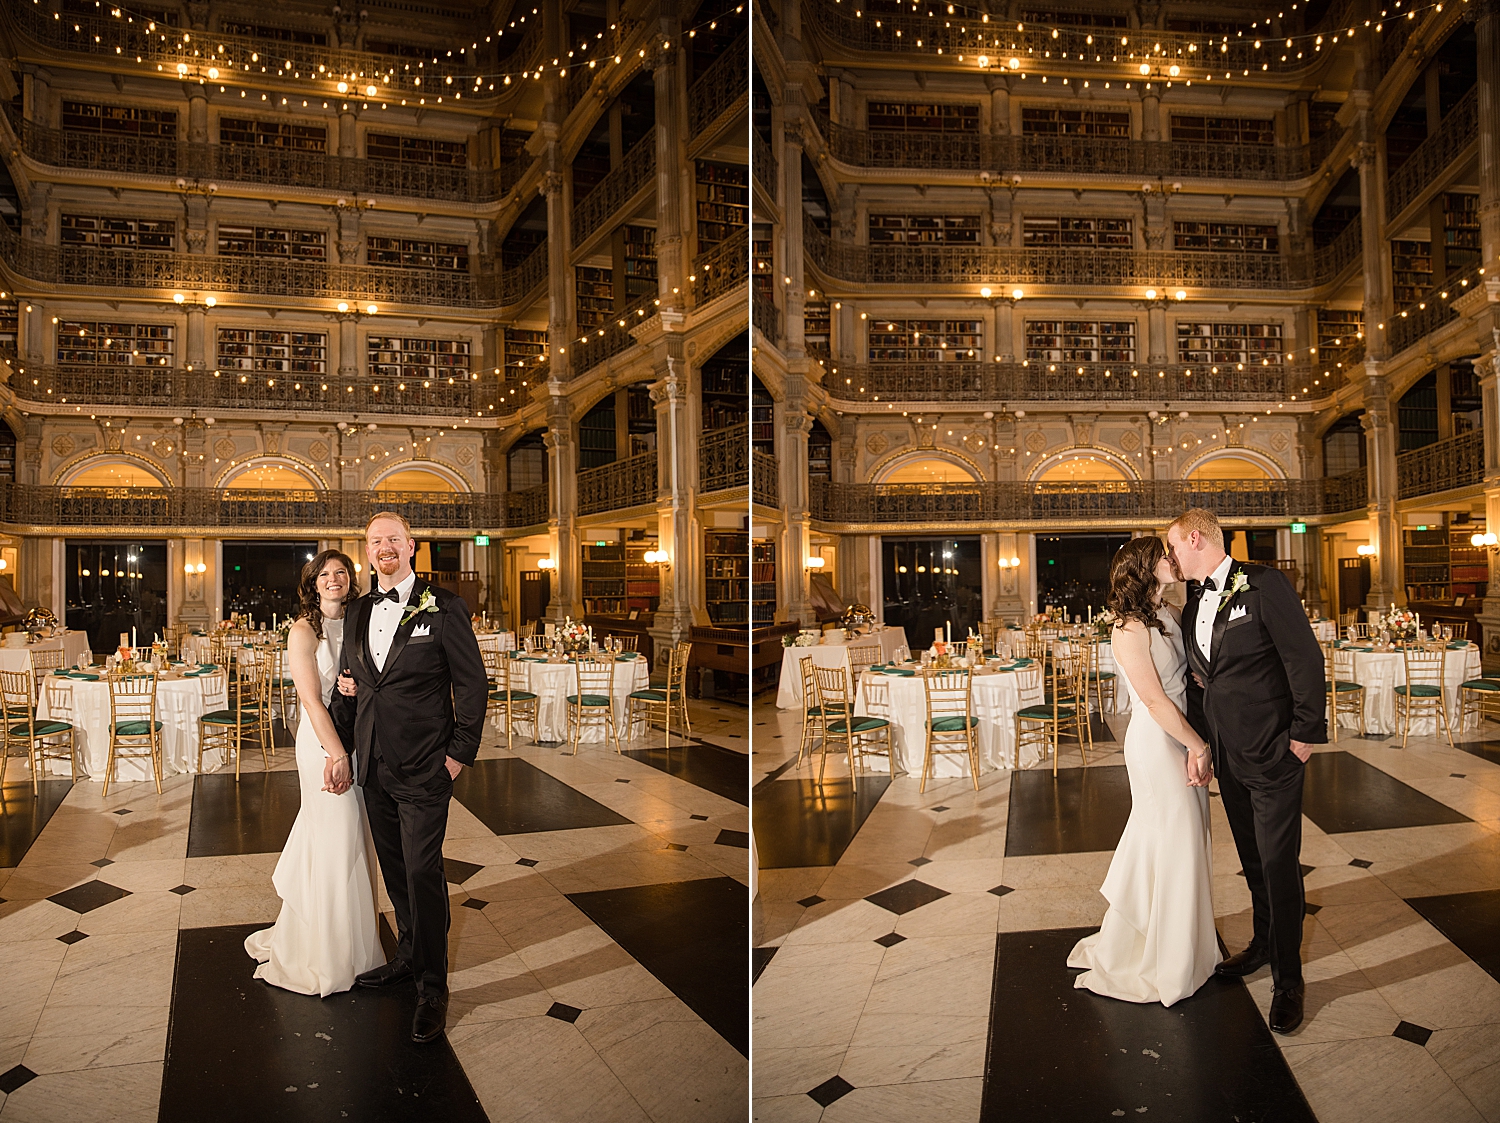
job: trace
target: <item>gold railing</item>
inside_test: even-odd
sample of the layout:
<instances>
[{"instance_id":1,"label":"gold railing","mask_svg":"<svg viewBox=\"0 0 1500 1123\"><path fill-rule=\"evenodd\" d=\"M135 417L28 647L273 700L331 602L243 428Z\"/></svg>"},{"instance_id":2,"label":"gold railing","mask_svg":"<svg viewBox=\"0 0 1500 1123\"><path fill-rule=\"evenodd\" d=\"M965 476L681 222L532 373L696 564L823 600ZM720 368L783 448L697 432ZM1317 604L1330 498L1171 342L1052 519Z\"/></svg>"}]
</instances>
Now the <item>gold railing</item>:
<instances>
[{"instance_id":1,"label":"gold railing","mask_svg":"<svg viewBox=\"0 0 1500 1123\"><path fill-rule=\"evenodd\" d=\"M1484 448L1482 431L1473 431L1433 443L1420 448L1400 453L1397 457L1398 494L1401 499L1429 495L1481 484L1484 477Z\"/></svg>"},{"instance_id":2,"label":"gold railing","mask_svg":"<svg viewBox=\"0 0 1500 1123\"><path fill-rule=\"evenodd\" d=\"M749 480L750 447L749 438L749 425L746 423L703 433L699 445L699 478L698 485L700 492L707 493L745 486Z\"/></svg>"},{"instance_id":3,"label":"gold railing","mask_svg":"<svg viewBox=\"0 0 1500 1123\"><path fill-rule=\"evenodd\" d=\"M572 236L575 247L582 243L639 192L651 184L656 172L656 130L654 125L625 155L620 164L614 168L585 196L575 203L572 216Z\"/></svg>"},{"instance_id":4,"label":"gold railing","mask_svg":"<svg viewBox=\"0 0 1500 1123\"><path fill-rule=\"evenodd\" d=\"M629 508L655 502L657 494L657 453L653 450L606 465L577 472L578 514L586 515Z\"/></svg>"},{"instance_id":5,"label":"gold railing","mask_svg":"<svg viewBox=\"0 0 1500 1123\"><path fill-rule=\"evenodd\" d=\"M694 259L692 277L694 303L701 305L743 284L749 275L750 250L748 229L737 229L730 237Z\"/></svg>"},{"instance_id":6,"label":"gold railing","mask_svg":"<svg viewBox=\"0 0 1500 1123\"><path fill-rule=\"evenodd\" d=\"M1419 196L1424 189L1459 159L1478 138L1478 87L1477 83L1442 119L1437 131L1426 139L1389 177L1387 185L1386 217L1394 221L1407 206Z\"/></svg>"},{"instance_id":7,"label":"gold railing","mask_svg":"<svg viewBox=\"0 0 1500 1123\"><path fill-rule=\"evenodd\" d=\"M747 32L727 48L693 84L689 92L688 105L688 132L691 139L702 134L740 100L746 98L748 90L749 38Z\"/></svg>"}]
</instances>

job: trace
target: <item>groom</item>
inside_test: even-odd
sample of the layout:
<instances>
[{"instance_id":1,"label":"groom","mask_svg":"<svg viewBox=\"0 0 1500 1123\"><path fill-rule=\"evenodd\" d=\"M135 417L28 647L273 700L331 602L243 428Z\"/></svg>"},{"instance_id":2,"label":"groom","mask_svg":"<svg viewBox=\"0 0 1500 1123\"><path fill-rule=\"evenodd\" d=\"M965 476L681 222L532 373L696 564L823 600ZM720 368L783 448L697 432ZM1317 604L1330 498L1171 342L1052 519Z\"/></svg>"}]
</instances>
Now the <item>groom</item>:
<instances>
[{"instance_id":1,"label":"groom","mask_svg":"<svg viewBox=\"0 0 1500 1123\"><path fill-rule=\"evenodd\" d=\"M356 977L360 986L381 987L415 977L418 998L412 1040L427 1043L444 1033L447 1002L447 942L449 906L442 852L452 785L462 767L476 760L487 704L487 678L466 605L457 595L418 579L411 565L417 544L404 517L384 511L371 518L366 529L366 550L372 573L372 591L356 603L345 639L335 719L352 726L357 766L374 843L398 925L398 949L392 961Z\"/></svg>"},{"instance_id":2,"label":"groom","mask_svg":"<svg viewBox=\"0 0 1500 1123\"><path fill-rule=\"evenodd\" d=\"M1302 1022L1304 994L1300 950L1305 905L1300 867L1301 804L1305 765L1315 744L1326 743L1325 666L1322 652L1289 579L1275 568L1235 561L1225 553L1223 532L1214 513L1194 507L1171 524L1166 537L1173 566L1190 584L1183 620L1189 669L1187 718L1210 741L1222 799L1253 902L1253 937L1249 946L1218 964L1219 975L1243 977L1270 963L1274 979L1269 1028L1287 1034Z\"/></svg>"}]
</instances>

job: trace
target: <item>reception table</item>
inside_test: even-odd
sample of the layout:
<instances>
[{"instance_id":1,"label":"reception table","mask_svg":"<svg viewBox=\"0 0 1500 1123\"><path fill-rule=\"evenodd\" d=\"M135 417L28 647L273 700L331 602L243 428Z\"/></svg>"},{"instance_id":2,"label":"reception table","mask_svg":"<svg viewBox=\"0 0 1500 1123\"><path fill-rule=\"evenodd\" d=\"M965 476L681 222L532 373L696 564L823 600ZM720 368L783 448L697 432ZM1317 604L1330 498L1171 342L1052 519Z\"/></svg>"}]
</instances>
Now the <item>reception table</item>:
<instances>
[{"instance_id":1,"label":"reception table","mask_svg":"<svg viewBox=\"0 0 1500 1123\"><path fill-rule=\"evenodd\" d=\"M568 695L577 693L577 676L575 666L572 662L550 662L539 657L516 660L527 667L528 684L512 679L512 689L526 689L538 694L536 742L562 742L568 740ZM629 693L648 687L650 670L644 657L638 656L620 657L616 660L612 694L615 723L622 742L628 738L626 723ZM607 731L603 721L584 725L580 740L585 743L596 743L607 740ZM496 714L491 717L498 728L503 729L503 719Z\"/></svg>"},{"instance_id":2,"label":"reception table","mask_svg":"<svg viewBox=\"0 0 1500 1123\"><path fill-rule=\"evenodd\" d=\"M1356 646L1353 653L1354 680L1365 688L1365 732L1400 735L1403 731L1395 709L1395 687L1406 683L1406 668L1401 651L1379 652ZM1444 701L1452 730L1455 734L1461 731L1457 718L1459 713L1458 689L1462 682L1480 677L1482 669L1481 651L1475 644L1466 644L1463 648L1446 650L1444 668ZM1442 735L1435 716L1413 716L1410 730L1411 734ZM1358 714L1346 713L1340 715L1339 729L1358 730ZM1477 728L1477 716L1472 714L1464 729Z\"/></svg>"},{"instance_id":3,"label":"reception table","mask_svg":"<svg viewBox=\"0 0 1500 1123\"><path fill-rule=\"evenodd\" d=\"M25 671L33 669L31 654L36 651L62 650L64 666L74 667L79 659L87 656L91 658L91 650L87 632L81 631L71 631L63 635L40 640L23 647L0 647L0 670L11 671Z\"/></svg>"},{"instance_id":4,"label":"reception table","mask_svg":"<svg viewBox=\"0 0 1500 1123\"><path fill-rule=\"evenodd\" d=\"M811 656L816 666L845 668L846 672L852 670L848 653L850 648L879 645L880 651L878 662L889 662L895 659L897 650L908 643L904 627L885 627L879 631L837 643L821 643L804 647L794 646L784 648L777 702L778 709L800 709L803 704L800 662L802 658Z\"/></svg>"},{"instance_id":5,"label":"reception table","mask_svg":"<svg viewBox=\"0 0 1500 1123\"><path fill-rule=\"evenodd\" d=\"M111 712L109 686L105 678L45 675L38 712L40 717L69 722L75 728L75 743L82 771L92 780L103 780L108 759ZM210 679L218 688L205 697L206 682L196 675L157 680L157 720L162 721L163 776L197 770L198 720L207 711L226 708L228 703L222 676ZM120 781L152 781L152 775L145 757L119 760L114 779ZM203 771L213 771L225 764L223 752L216 750L204 754ZM67 761L51 759L48 766L54 774L67 775Z\"/></svg>"},{"instance_id":6,"label":"reception table","mask_svg":"<svg viewBox=\"0 0 1500 1123\"><path fill-rule=\"evenodd\" d=\"M1042 675L1035 666L1029 673L981 668L973 672L971 714L979 720L976 729L981 772L1013 768L1016 745L1016 713L1021 708L1043 703ZM926 693L920 671L910 677L878 671L866 671L864 675L886 683L888 713L869 707L866 690L861 688L856 704L856 715L885 717L892 725L894 768L913 776L920 776L925 749ZM932 774L939 777L969 776L969 765L966 755L937 755ZM1042 760L1041 746L1031 745L1021 757L1021 767L1030 767ZM869 767L878 771L886 771L883 757L872 756L864 758Z\"/></svg>"}]
</instances>

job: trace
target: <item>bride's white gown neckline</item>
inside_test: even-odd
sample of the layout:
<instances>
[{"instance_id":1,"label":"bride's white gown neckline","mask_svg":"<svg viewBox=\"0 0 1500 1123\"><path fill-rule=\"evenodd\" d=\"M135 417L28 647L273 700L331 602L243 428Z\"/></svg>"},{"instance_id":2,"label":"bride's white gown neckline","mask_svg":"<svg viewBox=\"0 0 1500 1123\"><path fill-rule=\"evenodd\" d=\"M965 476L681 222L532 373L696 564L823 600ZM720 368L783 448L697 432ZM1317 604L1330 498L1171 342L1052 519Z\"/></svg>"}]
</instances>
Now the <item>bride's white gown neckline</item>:
<instances>
[{"instance_id":1,"label":"bride's white gown neckline","mask_svg":"<svg viewBox=\"0 0 1500 1123\"><path fill-rule=\"evenodd\" d=\"M1172 1004L1194 993L1208 979L1220 958L1213 913L1209 798L1207 788L1186 785L1185 747L1164 732L1151 717L1122 668L1133 709L1123 746L1133 806L1100 893L1110 902L1100 931L1080 940L1069 957L1068 966L1088 968L1075 979L1075 986L1126 1001ZM1159 609L1166 633L1151 629L1150 652L1167 697L1185 712L1186 659L1181 628L1171 611Z\"/></svg>"},{"instance_id":2,"label":"bride's white gown neckline","mask_svg":"<svg viewBox=\"0 0 1500 1123\"><path fill-rule=\"evenodd\" d=\"M273 883L283 904L275 926L252 933L245 941L246 952L260 962L254 976L286 990L325 996L350 989L356 975L386 962L377 934L374 880L375 857L362 792L357 783L341 796L323 791L324 751L310 720L299 720L295 745L302 805L273 874ZM316 650L322 700L326 707L335 686L344 620L324 620L324 636Z\"/></svg>"}]
</instances>

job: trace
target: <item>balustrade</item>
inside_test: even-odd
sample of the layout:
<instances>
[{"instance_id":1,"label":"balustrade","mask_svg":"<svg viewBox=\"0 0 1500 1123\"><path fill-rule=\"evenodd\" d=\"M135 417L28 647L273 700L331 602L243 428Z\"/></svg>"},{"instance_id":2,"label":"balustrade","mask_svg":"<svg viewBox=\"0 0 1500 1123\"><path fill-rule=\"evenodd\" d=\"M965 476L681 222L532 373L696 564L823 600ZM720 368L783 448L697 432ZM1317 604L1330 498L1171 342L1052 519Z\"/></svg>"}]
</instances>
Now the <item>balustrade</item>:
<instances>
[{"instance_id":1,"label":"balustrade","mask_svg":"<svg viewBox=\"0 0 1500 1123\"><path fill-rule=\"evenodd\" d=\"M751 451L751 482L753 502L770 507L779 507L779 495L778 463L775 457L759 451Z\"/></svg>"},{"instance_id":2,"label":"balustrade","mask_svg":"<svg viewBox=\"0 0 1500 1123\"><path fill-rule=\"evenodd\" d=\"M716 59L691 87L688 98L689 136L696 139L725 113L748 94L749 41L747 33L738 39Z\"/></svg>"},{"instance_id":3,"label":"balustrade","mask_svg":"<svg viewBox=\"0 0 1500 1123\"><path fill-rule=\"evenodd\" d=\"M744 283L749 275L750 257L749 231L741 229L730 237L694 259L692 270L694 302L700 306Z\"/></svg>"},{"instance_id":4,"label":"balustrade","mask_svg":"<svg viewBox=\"0 0 1500 1123\"><path fill-rule=\"evenodd\" d=\"M704 433L699 442L699 492L706 493L746 486L749 479L749 425L747 423Z\"/></svg>"},{"instance_id":5,"label":"balustrade","mask_svg":"<svg viewBox=\"0 0 1500 1123\"><path fill-rule=\"evenodd\" d=\"M1386 336L1390 355L1395 355L1416 344L1458 316L1452 302L1468 291L1478 278L1477 272L1472 268L1455 273L1437 285L1416 302L1394 315L1388 323Z\"/></svg>"},{"instance_id":6,"label":"balustrade","mask_svg":"<svg viewBox=\"0 0 1500 1123\"><path fill-rule=\"evenodd\" d=\"M614 168L585 196L575 203L572 216L572 234L574 246L579 246L640 191L650 185L656 173L656 130L654 126L629 151L618 166Z\"/></svg>"},{"instance_id":7,"label":"balustrade","mask_svg":"<svg viewBox=\"0 0 1500 1123\"><path fill-rule=\"evenodd\" d=\"M1390 175L1387 185L1386 213L1388 220L1394 221L1421 193L1462 155L1468 147L1478 142L1478 88L1477 84L1459 100L1442 120L1437 131L1430 136Z\"/></svg>"},{"instance_id":8,"label":"balustrade","mask_svg":"<svg viewBox=\"0 0 1500 1123\"><path fill-rule=\"evenodd\" d=\"M546 526L549 516L549 488L544 484L532 488L510 493L503 497L505 501L506 526L514 528Z\"/></svg>"},{"instance_id":9,"label":"balustrade","mask_svg":"<svg viewBox=\"0 0 1500 1123\"><path fill-rule=\"evenodd\" d=\"M752 129L752 145L753 149L752 172L755 178L773 198L775 198L779 164L771 146L758 129Z\"/></svg>"},{"instance_id":10,"label":"balustrade","mask_svg":"<svg viewBox=\"0 0 1500 1123\"><path fill-rule=\"evenodd\" d=\"M752 302L751 315L753 325L759 330L766 339L775 344L779 344L782 338L781 323L781 310L776 307L772 295L768 292L757 292Z\"/></svg>"},{"instance_id":11,"label":"balustrade","mask_svg":"<svg viewBox=\"0 0 1500 1123\"><path fill-rule=\"evenodd\" d=\"M606 465L577 472L578 514L585 515L624 509L654 503L657 496L657 452L653 450Z\"/></svg>"},{"instance_id":12,"label":"balustrade","mask_svg":"<svg viewBox=\"0 0 1500 1123\"><path fill-rule=\"evenodd\" d=\"M1398 496L1404 498L1430 495L1480 484L1484 478L1484 452L1482 431L1471 431L1397 455Z\"/></svg>"}]
</instances>

